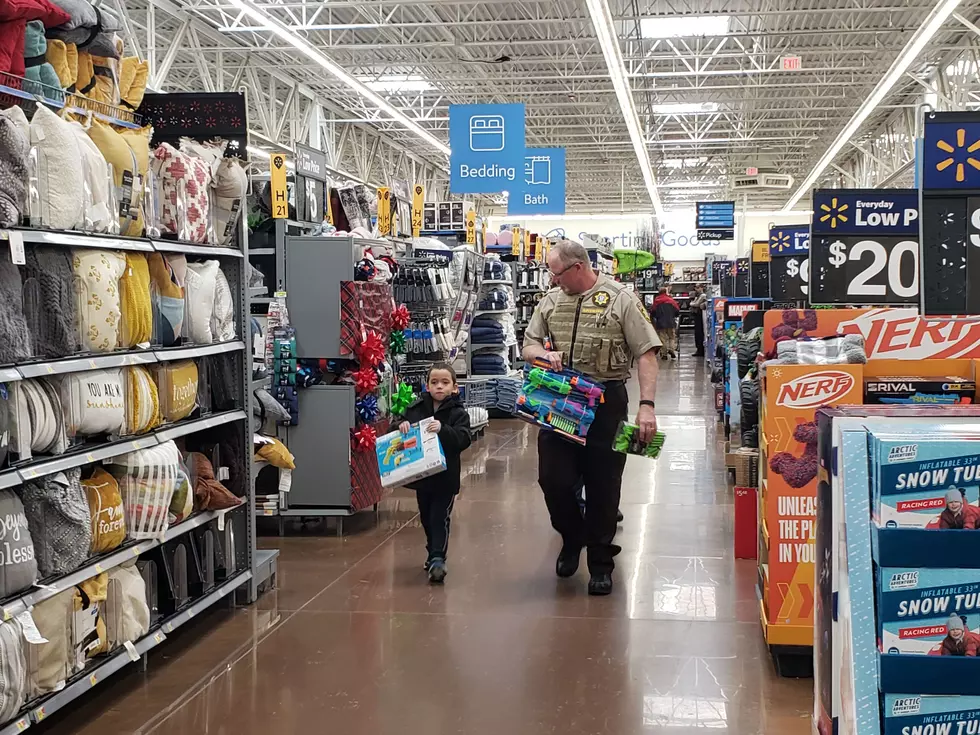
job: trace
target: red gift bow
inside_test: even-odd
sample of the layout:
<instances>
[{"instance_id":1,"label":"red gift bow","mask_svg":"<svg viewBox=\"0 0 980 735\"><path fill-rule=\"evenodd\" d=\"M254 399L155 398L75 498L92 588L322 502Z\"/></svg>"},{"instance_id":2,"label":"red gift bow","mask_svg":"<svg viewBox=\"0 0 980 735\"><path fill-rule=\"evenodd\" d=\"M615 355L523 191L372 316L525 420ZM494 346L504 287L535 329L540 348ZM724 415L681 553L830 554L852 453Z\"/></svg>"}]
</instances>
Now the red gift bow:
<instances>
[{"instance_id":1,"label":"red gift bow","mask_svg":"<svg viewBox=\"0 0 980 735\"><path fill-rule=\"evenodd\" d=\"M368 366L364 366L351 374L354 380L356 392L359 395L372 392L378 388L378 376L374 369Z\"/></svg>"},{"instance_id":2,"label":"red gift bow","mask_svg":"<svg viewBox=\"0 0 980 735\"><path fill-rule=\"evenodd\" d=\"M354 436L357 448L363 451L373 450L375 448L377 435L373 427L365 425L354 432Z\"/></svg>"},{"instance_id":3,"label":"red gift bow","mask_svg":"<svg viewBox=\"0 0 980 735\"><path fill-rule=\"evenodd\" d=\"M357 350L357 355L362 366L367 365L375 367L383 361L385 356L385 345L381 337L376 331L369 330Z\"/></svg>"},{"instance_id":4,"label":"red gift bow","mask_svg":"<svg viewBox=\"0 0 980 735\"><path fill-rule=\"evenodd\" d=\"M408 327L410 320L410 314L405 304L399 304L392 314L392 323L394 327L400 330L404 330Z\"/></svg>"}]
</instances>

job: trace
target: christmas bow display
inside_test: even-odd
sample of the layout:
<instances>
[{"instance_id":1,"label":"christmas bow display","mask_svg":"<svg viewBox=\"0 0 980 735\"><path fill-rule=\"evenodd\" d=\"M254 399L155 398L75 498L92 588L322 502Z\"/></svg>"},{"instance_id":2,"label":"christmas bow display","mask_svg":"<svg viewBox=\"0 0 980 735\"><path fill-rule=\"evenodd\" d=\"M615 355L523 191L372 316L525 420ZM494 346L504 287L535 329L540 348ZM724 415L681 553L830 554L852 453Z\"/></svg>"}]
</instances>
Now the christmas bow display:
<instances>
[{"instance_id":1,"label":"christmas bow display","mask_svg":"<svg viewBox=\"0 0 980 735\"><path fill-rule=\"evenodd\" d=\"M393 312L391 320L394 330L404 330L410 322L410 314L405 304L399 304Z\"/></svg>"},{"instance_id":2,"label":"christmas bow display","mask_svg":"<svg viewBox=\"0 0 980 735\"><path fill-rule=\"evenodd\" d=\"M404 332L396 330L391 333L390 336L389 347L392 354L404 354L406 351L406 340Z\"/></svg>"},{"instance_id":3,"label":"christmas bow display","mask_svg":"<svg viewBox=\"0 0 980 735\"><path fill-rule=\"evenodd\" d=\"M379 412L378 401L376 396L372 394L368 394L363 396L356 401L356 410L359 417L362 421L369 424L373 423L377 420Z\"/></svg>"},{"instance_id":4,"label":"christmas bow display","mask_svg":"<svg viewBox=\"0 0 980 735\"><path fill-rule=\"evenodd\" d=\"M365 425L357 429L353 434L357 449L361 451L373 451L375 447L377 435L373 427Z\"/></svg>"},{"instance_id":5,"label":"christmas bow display","mask_svg":"<svg viewBox=\"0 0 980 735\"><path fill-rule=\"evenodd\" d=\"M383 361L385 354L385 346L383 340L377 332L369 330L357 350L357 356L362 366L368 365L374 368Z\"/></svg>"},{"instance_id":6,"label":"christmas bow display","mask_svg":"<svg viewBox=\"0 0 980 735\"><path fill-rule=\"evenodd\" d=\"M378 387L378 377L376 372L372 367L366 366L351 373L355 385L356 393L360 395L371 393Z\"/></svg>"},{"instance_id":7,"label":"christmas bow display","mask_svg":"<svg viewBox=\"0 0 980 735\"><path fill-rule=\"evenodd\" d=\"M396 390L391 397L391 409L394 414L403 415L405 410L418 398L409 383L401 382Z\"/></svg>"}]
</instances>

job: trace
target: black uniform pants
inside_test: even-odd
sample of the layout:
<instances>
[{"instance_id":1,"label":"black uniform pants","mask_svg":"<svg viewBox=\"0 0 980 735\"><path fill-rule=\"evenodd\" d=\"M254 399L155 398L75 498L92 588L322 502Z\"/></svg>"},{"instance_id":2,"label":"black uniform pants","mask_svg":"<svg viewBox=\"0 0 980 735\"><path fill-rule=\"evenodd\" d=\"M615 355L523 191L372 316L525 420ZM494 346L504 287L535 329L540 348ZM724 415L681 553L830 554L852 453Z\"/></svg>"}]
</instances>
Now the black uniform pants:
<instances>
[{"instance_id":1,"label":"black uniform pants","mask_svg":"<svg viewBox=\"0 0 980 735\"><path fill-rule=\"evenodd\" d=\"M450 490L434 489L427 489L416 492L421 522L426 535L426 546L429 560L439 559L445 560L447 554L451 523L451 517L456 493Z\"/></svg>"},{"instance_id":2,"label":"black uniform pants","mask_svg":"<svg viewBox=\"0 0 980 735\"><path fill-rule=\"evenodd\" d=\"M616 532L623 470L626 462L626 455L613 451L612 444L619 422L627 419L628 399L625 383L618 381L607 384L603 403L599 405L584 446L572 442L551 431L540 431L538 437L538 481L543 491L553 527L562 537L565 547L573 550L587 547L588 565L591 574L610 572L614 569L613 557L622 550L612 542ZM577 497L577 491L584 483L586 510L583 517Z\"/></svg>"},{"instance_id":3,"label":"black uniform pants","mask_svg":"<svg viewBox=\"0 0 980 735\"><path fill-rule=\"evenodd\" d=\"M697 355L704 355L705 347L704 342L705 338L704 325L704 315L703 311L697 310L693 312L694 330L694 338Z\"/></svg>"}]
</instances>

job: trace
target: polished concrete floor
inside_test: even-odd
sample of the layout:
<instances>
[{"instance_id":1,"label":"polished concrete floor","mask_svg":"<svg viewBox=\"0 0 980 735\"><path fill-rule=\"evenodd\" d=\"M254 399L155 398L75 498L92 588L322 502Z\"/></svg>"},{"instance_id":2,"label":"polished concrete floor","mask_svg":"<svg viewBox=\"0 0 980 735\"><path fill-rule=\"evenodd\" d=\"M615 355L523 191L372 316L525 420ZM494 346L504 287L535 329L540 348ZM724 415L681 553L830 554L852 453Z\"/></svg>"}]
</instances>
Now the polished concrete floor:
<instances>
[{"instance_id":1,"label":"polished concrete floor","mask_svg":"<svg viewBox=\"0 0 980 735\"><path fill-rule=\"evenodd\" d=\"M668 441L659 461L630 458L625 475L616 591L608 598L587 597L585 565L575 579L557 580L552 570L559 543L552 531L536 481L535 430L517 421L497 421L466 457L464 488L455 511L447 585L428 587L422 569L424 538L410 494L398 493L385 503L377 519L371 514L354 519L341 539L318 527L298 528L286 539L262 538L262 546L281 548L278 590L268 592L255 607L209 613L154 654L147 674L131 672L101 686L87 703L53 722L48 732L264 735L271 733L342 733L346 735L620 735L676 733L699 727L739 735L793 735L809 733L813 681L778 679L764 647L758 621L754 563L732 559L732 503L705 370L686 348L681 361L663 367L656 404Z\"/></svg>"}]
</instances>

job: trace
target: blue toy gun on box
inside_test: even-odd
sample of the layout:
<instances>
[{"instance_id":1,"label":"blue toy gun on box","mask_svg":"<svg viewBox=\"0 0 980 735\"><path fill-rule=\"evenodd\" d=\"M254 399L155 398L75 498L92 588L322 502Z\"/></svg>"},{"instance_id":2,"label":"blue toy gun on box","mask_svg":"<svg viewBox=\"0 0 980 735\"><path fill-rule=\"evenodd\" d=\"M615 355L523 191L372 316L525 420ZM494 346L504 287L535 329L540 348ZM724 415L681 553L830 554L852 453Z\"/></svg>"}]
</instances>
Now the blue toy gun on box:
<instances>
[{"instance_id":1,"label":"blue toy gun on box","mask_svg":"<svg viewBox=\"0 0 980 735\"><path fill-rule=\"evenodd\" d=\"M535 360L525 366L522 388L517 401L517 416L548 430L554 431L575 442L585 444L586 436L595 417L595 409L603 401L604 385L591 380L580 372L568 369L553 371L544 360Z\"/></svg>"}]
</instances>

